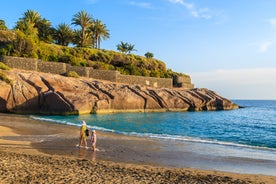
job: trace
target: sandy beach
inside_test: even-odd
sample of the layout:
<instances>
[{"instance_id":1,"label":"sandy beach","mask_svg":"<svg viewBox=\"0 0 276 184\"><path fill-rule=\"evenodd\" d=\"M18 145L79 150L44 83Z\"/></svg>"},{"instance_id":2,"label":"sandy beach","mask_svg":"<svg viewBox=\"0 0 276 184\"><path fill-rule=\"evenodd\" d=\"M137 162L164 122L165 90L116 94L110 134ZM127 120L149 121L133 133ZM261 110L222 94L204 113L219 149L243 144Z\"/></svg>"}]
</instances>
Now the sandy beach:
<instances>
[{"instance_id":1,"label":"sandy beach","mask_svg":"<svg viewBox=\"0 0 276 184\"><path fill-rule=\"evenodd\" d=\"M177 168L173 161L178 162L178 154L177 150L170 153L163 148L168 145L153 139L125 136L102 132L97 132L98 138L98 147L99 151L93 152L90 150L76 148L79 132L78 127L39 121L31 119L26 116L4 114L0 114L0 153L1 157L0 164L0 183L266 183L271 184L276 183L276 176L256 174L239 174L237 173L195 169L186 167L182 168ZM184 156L192 162L196 160L201 161L205 164L209 164L198 155L191 155L187 152ZM173 142L172 147L177 146ZM168 158L168 162L163 158ZM250 166L251 162L247 161Z\"/></svg>"}]
</instances>

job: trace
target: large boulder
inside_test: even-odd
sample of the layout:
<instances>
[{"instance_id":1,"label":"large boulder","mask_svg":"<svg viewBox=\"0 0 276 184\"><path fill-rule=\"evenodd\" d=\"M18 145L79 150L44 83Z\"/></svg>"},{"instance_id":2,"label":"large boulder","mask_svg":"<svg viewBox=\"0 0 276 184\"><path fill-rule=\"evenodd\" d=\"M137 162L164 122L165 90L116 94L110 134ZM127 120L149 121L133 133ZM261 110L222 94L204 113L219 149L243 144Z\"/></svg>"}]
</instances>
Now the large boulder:
<instances>
[{"instance_id":1,"label":"large boulder","mask_svg":"<svg viewBox=\"0 0 276 184\"><path fill-rule=\"evenodd\" d=\"M134 85L121 84L95 80L88 78L74 78L45 73L33 72L13 69L9 71L0 71L13 81L12 84L8 84L0 79L0 112L7 112L29 114L77 114L100 113L125 112L143 112L158 111L162 112L171 111L189 111L212 110L230 110L238 107L229 100L222 97L210 90L206 89L196 89L188 90L161 88L151 88L142 86Z\"/></svg>"}]
</instances>

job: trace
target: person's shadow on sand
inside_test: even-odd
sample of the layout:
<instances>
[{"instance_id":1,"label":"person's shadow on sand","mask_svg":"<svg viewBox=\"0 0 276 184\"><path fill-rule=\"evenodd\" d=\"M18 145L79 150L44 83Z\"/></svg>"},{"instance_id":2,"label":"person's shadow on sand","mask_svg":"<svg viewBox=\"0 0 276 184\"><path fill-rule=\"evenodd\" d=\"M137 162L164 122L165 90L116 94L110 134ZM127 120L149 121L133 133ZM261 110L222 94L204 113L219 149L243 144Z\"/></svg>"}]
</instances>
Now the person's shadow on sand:
<instances>
[{"instance_id":1,"label":"person's shadow on sand","mask_svg":"<svg viewBox=\"0 0 276 184\"><path fill-rule=\"evenodd\" d=\"M88 159L92 161L95 161L96 159L96 151L94 152L89 151L91 150L83 149L79 149L78 154L78 158L84 158Z\"/></svg>"}]
</instances>

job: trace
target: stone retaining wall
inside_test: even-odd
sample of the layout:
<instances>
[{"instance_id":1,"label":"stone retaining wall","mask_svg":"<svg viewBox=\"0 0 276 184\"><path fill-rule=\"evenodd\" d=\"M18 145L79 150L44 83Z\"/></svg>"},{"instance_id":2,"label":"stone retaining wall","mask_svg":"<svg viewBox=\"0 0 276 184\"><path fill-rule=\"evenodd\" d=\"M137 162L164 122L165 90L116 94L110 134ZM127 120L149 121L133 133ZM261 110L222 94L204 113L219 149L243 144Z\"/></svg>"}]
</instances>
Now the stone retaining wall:
<instances>
[{"instance_id":1,"label":"stone retaining wall","mask_svg":"<svg viewBox=\"0 0 276 184\"><path fill-rule=\"evenodd\" d=\"M172 79L168 78L163 78L147 77L139 76L127 75L123 75L119 74L118 76L117 74L117 80L121 82L122 83L132 84L136 84L146 86L150 86L158 88L166 87L167 88L172 88Z\"/></svg>"},{"instance_id":2,"label":"stone retaining wall","mask_svg":"<svg viewBox=\"0 0 276 184\"><path fill-rule=\"evenodd\" d=\"M96 70L90 67L86 67L72 66L68 64L55 62L48 62L37 59L16 57L4 56L2 59L4 63L12 68L16 68L20 69L29 70L48 73L59 74L64 74L70 71L74 71L80 76L88 77L103 80L107 80L113 82L142 85L147 86L159 88L172 88L173 86L188 89L194 88L194 86L191 82L190 76L186 75L177 77L173 79L163 78L148 77L128 75L122 75L120 72L111 70Z\"/></svg>"},{"instance_id":3,"label":"stone retaining wall","mask_svg":"<svg viewBox=\"0 0 276 184\"><path fill-rule=\"evenodd\" d=\"M173 86L175 87L187 89L192 89L194 88L194 84L191 83L191 79L189 75L180 75L182 76L177 76L173 78Z\"/></svg>"}]
</instances>

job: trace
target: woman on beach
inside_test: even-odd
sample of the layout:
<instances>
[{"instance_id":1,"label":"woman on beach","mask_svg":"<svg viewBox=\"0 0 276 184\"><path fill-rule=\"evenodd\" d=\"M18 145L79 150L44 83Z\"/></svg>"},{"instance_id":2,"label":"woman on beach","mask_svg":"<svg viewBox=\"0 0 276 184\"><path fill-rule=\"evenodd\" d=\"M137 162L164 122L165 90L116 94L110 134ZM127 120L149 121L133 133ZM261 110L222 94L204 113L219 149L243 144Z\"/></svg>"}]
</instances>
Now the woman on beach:
<instances>
[{"instance_id":1,"label":"woman on beach","mask_svg":"<svg viewBox=\"0 0 276 184\"><path fill-rule=\"evenodd\" d=\"M82 125L80 129L80 136L79 145L76 146L81 147L84 142L85 148L89 148L87 146L86 136L86 132L87 128L86 123L85 121L81 121Z\"/></svg>"},{"instance_id":2,"label":"woman on beach","mask_svg":"<svg viewBox=\"0 0 276 184\"><path fill-rule=\"evenodd\" d=\"M96 135L96 131L94 130L92 130L91 136L91 140L90 141L92 145L92 150L93 152L96 151L96 142L97 138Z\"/></svg>"}]
</instances>

